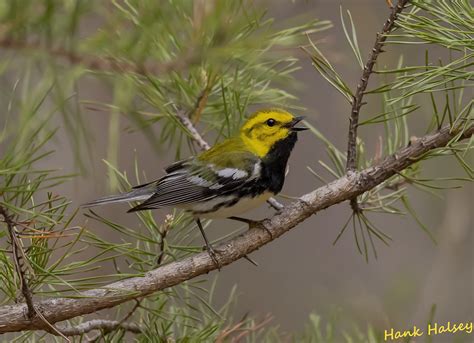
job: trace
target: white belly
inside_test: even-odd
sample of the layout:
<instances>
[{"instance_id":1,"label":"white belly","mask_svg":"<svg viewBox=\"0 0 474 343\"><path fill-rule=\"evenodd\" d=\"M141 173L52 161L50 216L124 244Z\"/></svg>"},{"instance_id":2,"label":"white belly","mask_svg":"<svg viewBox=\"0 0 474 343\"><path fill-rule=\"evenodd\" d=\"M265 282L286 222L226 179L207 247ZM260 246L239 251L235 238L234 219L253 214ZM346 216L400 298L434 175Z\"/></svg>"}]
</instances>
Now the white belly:
<instances>
[{"instance_id":1,"label":"white belly","mask_svg":"<svg viewBox=\"0 0 474 343\"><path fill-rule=\"evenodd\" d=\"M217 211L213 212L200 214L195 214L201 218L215 219L216 218L226 218L244 213L251 210L256 208L270 198L274 194L267 192L253 198L245 197L241 199L235 204L229 207L220 207ZM189 205L183 208L187 210L199 212L200 211L204 211L207 209L212 208L219 203L227 200L220 198L216 198L209 201L198 204Z\"/></svg>"}]
</instances>

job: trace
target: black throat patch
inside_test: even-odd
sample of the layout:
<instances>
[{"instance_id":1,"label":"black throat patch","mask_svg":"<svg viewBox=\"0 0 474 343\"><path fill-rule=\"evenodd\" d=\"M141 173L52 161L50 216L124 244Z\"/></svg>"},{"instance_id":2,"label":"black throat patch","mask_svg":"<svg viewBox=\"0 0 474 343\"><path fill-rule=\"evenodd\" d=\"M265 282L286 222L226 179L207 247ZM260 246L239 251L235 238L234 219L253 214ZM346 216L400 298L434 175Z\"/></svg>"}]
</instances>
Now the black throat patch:
<instances>
[{"instance_id":1,"label":"black throat patch","mask_svg":"<svg viewBox=\"0 0 474 343\"><path fill-rule=\"evenodd\" d=\"M265 183L267 183L268 189L275 194L279 193L283 187L285 176L286 166L291 152L297 140L297 132L291 132L286 138L276 142L266 156L262 160L262 177Z\"/></svg>"}]
</instances>

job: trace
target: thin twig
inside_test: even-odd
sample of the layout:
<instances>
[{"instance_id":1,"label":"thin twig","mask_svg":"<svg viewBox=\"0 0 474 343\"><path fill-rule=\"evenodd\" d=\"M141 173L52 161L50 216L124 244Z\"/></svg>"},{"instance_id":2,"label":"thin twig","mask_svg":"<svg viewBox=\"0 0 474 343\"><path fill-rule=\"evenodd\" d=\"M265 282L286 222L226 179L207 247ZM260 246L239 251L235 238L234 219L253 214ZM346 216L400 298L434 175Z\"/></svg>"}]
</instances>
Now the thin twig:
<instances>
[{"instance_id":1,"label":"thin twig","mask_svg":"<svg viewBox=\"0 0 474 343\"><path fill-rule=\"evenodd\" d=\"M165 240L168 233L171 227L171 225L175 217L171 214L167 214L165 218L165 220L163 224L162 229L160 232L160 253L156 261L156 265L159 266L162 264L164 256L165 256Z\"/></svg>"},{"instance_id":2,"label":"thin twig","mask_svg":"<svg viewBox=\"0 0 474 343\"><path fill-rule=\"evenodd\" d=\"M217 337L215 341L215 343L222 343L231 335L239 330L241 330L241 328L245 323L244 321L240 321L232 326L228 326L223 329Z\"/></svg>"},{"instance_id":3,"label":"thin twig","mask_svg":"<svg viewBox=\"0 0 474 343\"><path fill-rule=\"evenodd\" d=\"M135 298L135 303L134 307L118 322L121 324L127 321L135 312L140 306L141 305L140 300L136 299Z\"/></svg>"},{"instance_id":4,"label":"thin twig","mask_svg":"<svg viewBox=\"0 0 474 343\"><path fill-rule=\"evenodd\" d=\"M176 117L185 127L188 131L191 136L191 137L197 144L201 150L206 150L210 149L210 145L206 142L194 126L192 122L189 118L185 113L184 111L177 109L175 112Z\"/></svg>"},{"instance_id":5,"label":"thin twig","mask_svg":"<svg viewBox=\"0 0 474 343\"><path fill-rule=\"evenodd\" d=\"M0 205L0 213L3 217L8 229L12 247L12 254L16 272L20 280L20 286L21 292L24 298L27 305L27 315L30 319L34 317L36 311L34 306L32 293L28 286L28 282L27 278L23 269L23 263L29 263L25 258L21 243L17 237L15 226L15 222L12 216L8 212L6 208Z\"/></svg>"},{"instance_id":6,"label":"thin twig","mask_svg":"<svg viewBox=\"0 0 474 343\"><path fill-rule=\"evenodd\" d=\"M236 325L226 327L218 336L215 341L215 343L221 343L229 341L230 336L234 334L239 333L237 336L232 338L229 342L238 342L246 336L253 332L255 332L261 329L266 325L273 320L273 316L267 315L265 319L258 323L255 323L249 327L243 327L245 324L245 320L243 320L235 324Z\"/></svg>"},{"instance_id":7,"label":"thin twig","mask_svg":"<svg viewBox=\"0 0 474 343\"><path fill-rule=\"evenodd\" d=\"M102 330L106 332L111 332L115 330L120 329L134 333L138 334L143 332L143 330L138 324L132 323L126 323L121 321L113 320L105 320L98 319L94 320L90 320L75 326L65 327L59 329L63 335L68 336L75 336L82 335L91 331L96 330Z\"/></svg>"},{"instance_id":8,"label":"thin twig","mask_svg":"<svg viewBox=\"0 0 474 343\"><path fill-rule=\"evenodd\" d=\"M96 342L101 339L104 335L118 329L124 329L128 331L132 331L133 330L128 330L122 325L127 325L125 322L129 319L140 306L141 302L137 299L133 299L135 300L135 304L133 308L121 319L115 327L110 325L106 325L108 326L100 329L102 332L98 334L94 337L87 340L87 342L91 343Z\"/></svg>"},{"instance_id":9,"label":"thin twig","mask_svg":"<svg viewBox=\"0 0 474 343\"><path fill-rule=\"evenodd\" d=\"M206 86L200 94L196 102L194 109L190 115L191 120L194 125L199 121L206 105L207 105L208 98L213 87L215 79L215 77L212 73L211 75L207 76Z\"/></svg>"},{"instance_id":10,"label":"thin twig","mask_svg":"<svg viewBox=\"0 0 474 343\"><path fill-rule=\"evenodd\" d=\"M399 0L396 6L392 8L392 10L381 31L376 34L376 39L372 50L366 63L355 94L352 100L352 104L349 127L346 170L348 171L352 171L356 170L357 148L357 143L356 145L358 124L360 109L363 104L363 99L364 93L367 87L370 76L372 74L373 68L380 53L383 52L382 48L386 40L387 36L394 28L398 16L410 0Z\"/></svg>"},{"instance_id":11,"label":"thin twig","mask_svg":"<svg viewBox=\"0 0 474 343\"><path fill-rule=\"evenodd\" d=\"M381 32L377 32L375 42L368 59L366 63L355 94L352 100L352 105L349 125L348 138L347 154L346 171L350 172L357 170L357 133L360 109L363 104L363 97L375 64L380 53L381 53L388 34L395 28L395 22L398 16L403 10L406 5L410 0L399 0L396 6L392 7L391 12L383 27ZM351 209L356 213L361 211L356 198L350 200Z\"/></svg>"},{"instance_id":12,"label":"thin twig","mask_svg":"<svg viewBox=\"0 0 474 343\"><path fill-rule=\"evenodd\" d=\"M446 126L417 140L411 145L398 150L395 154L388 156L381 162L359 172L348 173L344 176L305 195L288 205L280 213L260 223L265 230L256 228L245 232L238 236L222 243L215 248L219 253L219 261L222 267L232 263L260 248L287 232L317 212L344 201L349 200L370 190L425 157L428 152L451 145L453 139L469 139L474 133L474 124L463 129ZM119 305L130 300L143 297L215 270L217 267L207 252L203 252L162 266L147 273L142 277L135 277L115 282L100 288L82 292L79 297L47 299L38 303L44 316L49 322L54 323ZM14 304L0 307L0 333L39 329L44 329L45 324L35 317L32 321L24 317L25 304Z\"/></svg>"},{"instance_id":13,"label":"thin twig","mask_svg":"<svg viewBox=\"0 0 474 343\"><path fill-rule=\"evenodd\" d=\"M231 342L234 343L240 342L244 337L248 336L251 332L256 332L261 329L273 320L273 318L271 315L267 315L267 317L259 323L254 324L253 326L247 329L240 333L237 337L233 338Z\"/></svg>"}]
</instances>

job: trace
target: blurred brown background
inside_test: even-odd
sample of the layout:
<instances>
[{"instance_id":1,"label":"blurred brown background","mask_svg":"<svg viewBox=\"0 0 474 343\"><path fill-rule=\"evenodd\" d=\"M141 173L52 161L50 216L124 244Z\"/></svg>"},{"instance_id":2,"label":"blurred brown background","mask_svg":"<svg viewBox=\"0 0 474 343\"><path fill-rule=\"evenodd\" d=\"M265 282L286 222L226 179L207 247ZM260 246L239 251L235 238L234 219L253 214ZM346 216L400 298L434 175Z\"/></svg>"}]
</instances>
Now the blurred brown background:
<instances>
[{"instance_id":1,"label":"blurred brown background","mask_svg":"<svg viewBox=\"0 0 474 343\"><path fill-rule=\"evenodd\" d=\"M325 316L337 312L357 321L364 330L369 322L382 330L391 327L402 329L425 325L432 305L437 304L436 319L437 323L472 321L474 316L473 293L473 186L465 183L463 189L440 191L442 199L417 191L410 192L413 204L420 217L436 236L439 245L434 245L411 217L380 215L371 217L384 231L393 237L392 246L386 247L377 242L379 258L367 263L357 251L350 227L335 247L331 244L350 214L349 204L345 203L331 208L309 219L286 235L250 256L259 263L258 269L243 260L224 268L219 274L216 303L222 305L234 285L238 285L237 319L247 313L261 319L270 312L274 317L273 324L278 324L284 332L301 330L312 311ZM285 19L304 22L311 18L328 19L334 23L334 28L322 34L321 48L354 89L361 72L346 41L340 24L339 7L350 10L357 28L360 47L366 58L375 38L375 32L380 29L389 11L385 0L321 1L281 1L265 2L270 11L268 16L277 18L276 25L284 26ZM344 152L346 147L349 106L313 69L307 56L296 52L301 57L300 70L294 74L298 83L296 92L306 110L303 114ZM94 170L90 175L60 187L77 205L107 193L105 165L101 161L106 155L108 113L84 110L95 131L94 152ZM323 145L309 132L302 134L290 162L290 171L284 189L285 194L296 196L322 185L306 170L307 165L329 178L317 160L327 160ZM160 177L164 166L173 161L174 155L164 150L158 156L151 148L145 138L138 133L124 133L119 148L120 154L119 169L126 170L132 175L135 155L149 178ZM85 78L80 82L79 99L106 102L111 99L112 91L99 82ZM424 175L435 176L461 175L461 171L452 167L449 158L441 158L423 164ZM49 166L74 170L74 162L65 136L56 141L65 147L49 160ZM136 216L124 214L126 206L101 207L99 213L131 226L137 222ZM383 133L382 127L368 126L359 131L364 138L369 154L373 154L375 142ZM424 135L430 113L417 112L410 120L412 135ZM214 238L228 233L239 224L226 220L214 221L208 231ZM369 104L362 109L362 118L380 112L380 100L375 97L367 97ZM390 46L377 64L380 69L385 64L395 66L398 54L389 52L401 47ZM419 49L407 49L405 60L420 63L424 57ZM258 218L271 215L272 211L264 207L248 216ZM116 234L98 227L103 237ZM434 341L443 342L446 337L438 336ZM377 82L375 77L369 85L374 86ZM203 278L214 278L215 272Z\"/></svg>"}]
</instances>

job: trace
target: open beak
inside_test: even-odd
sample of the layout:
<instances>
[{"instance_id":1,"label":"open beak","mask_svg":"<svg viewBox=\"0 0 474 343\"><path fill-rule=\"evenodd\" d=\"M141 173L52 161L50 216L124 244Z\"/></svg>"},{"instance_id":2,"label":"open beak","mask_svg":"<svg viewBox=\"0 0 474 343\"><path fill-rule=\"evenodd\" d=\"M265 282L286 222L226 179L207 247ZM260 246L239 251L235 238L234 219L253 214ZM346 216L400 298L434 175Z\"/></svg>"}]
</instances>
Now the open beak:
<instances>
[{"instance_id":1,"label":"open beak","mask_svg":"<svg viewBox=\"0 0 474 343\"><path fill-rule=\"evenodd\" d=\"M304 116L297 116L299 117L295 117L289 124L289 128L293 131L303 131L309 129L306 127L296 127L296 125L304 119Z\"/></svg>"}]
</instances>

